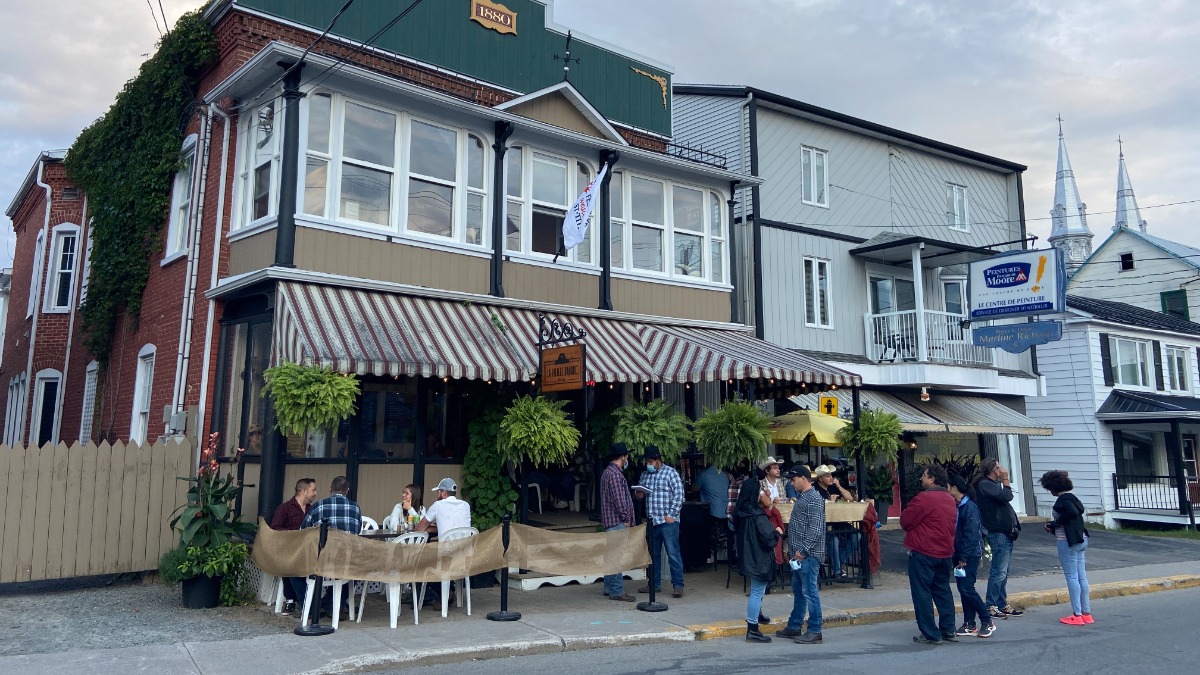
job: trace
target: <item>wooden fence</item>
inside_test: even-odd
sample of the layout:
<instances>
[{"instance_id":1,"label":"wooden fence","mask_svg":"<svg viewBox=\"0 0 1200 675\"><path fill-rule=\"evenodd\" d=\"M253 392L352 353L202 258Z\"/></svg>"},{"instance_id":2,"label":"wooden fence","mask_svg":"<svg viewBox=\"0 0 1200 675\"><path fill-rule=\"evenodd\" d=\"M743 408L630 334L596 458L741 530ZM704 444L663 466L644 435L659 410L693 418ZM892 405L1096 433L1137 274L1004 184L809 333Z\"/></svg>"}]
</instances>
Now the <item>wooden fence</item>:
<instances>
[{"instance_id":1,"label":"wooden fence","mask_svg":"<svg viewBox=\"0 0 1200 675\"><path fill-rule=\"evenodd\" d=\"M172 441L150 445L114 443L14 447L0 446L0 583L18 582L143 571L157 568L159 557L176 544L176 536L169 527L170 515L185 499L189 483L176 477L192 475L193 450L189 443Z\"/></svg>"}]
</instances>

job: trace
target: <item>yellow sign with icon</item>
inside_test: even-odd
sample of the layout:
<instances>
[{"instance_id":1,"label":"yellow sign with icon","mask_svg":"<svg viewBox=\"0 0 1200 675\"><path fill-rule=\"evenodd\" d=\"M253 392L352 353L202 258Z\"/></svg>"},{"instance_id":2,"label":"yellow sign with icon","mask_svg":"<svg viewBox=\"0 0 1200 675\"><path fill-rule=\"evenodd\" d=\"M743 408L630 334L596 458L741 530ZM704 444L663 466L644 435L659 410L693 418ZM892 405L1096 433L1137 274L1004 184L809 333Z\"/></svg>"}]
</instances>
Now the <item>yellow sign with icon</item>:
<instances>
[{"instance_id":1,"label":"yellow sign with icon","mask_svg":"<svg viewBox=\"0 0 1200 675\"><path fill-rule=\"evenodd\" d=\"M819 399L818 411L831 416L838 417L838 411L839 399L834 396L821 396Z\"/></svg>"}]
</instances>

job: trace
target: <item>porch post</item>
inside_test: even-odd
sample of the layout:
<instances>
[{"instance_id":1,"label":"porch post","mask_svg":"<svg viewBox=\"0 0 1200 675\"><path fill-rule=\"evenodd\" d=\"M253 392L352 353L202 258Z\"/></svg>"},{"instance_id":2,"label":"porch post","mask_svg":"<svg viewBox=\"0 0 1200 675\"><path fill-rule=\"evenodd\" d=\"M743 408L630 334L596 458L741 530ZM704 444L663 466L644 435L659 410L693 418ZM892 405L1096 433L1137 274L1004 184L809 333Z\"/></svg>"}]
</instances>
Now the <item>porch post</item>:
<instances>
[{"instance_id":1,"label":"porch post","mask_svg":"<svg viewBox=\"0 0 1200 675\"><path fill-rule=\"evenodd\" d=\"M862 577L861 588L872 589L871 573L867 537L864 535L859 537L860 545L859 558ZM858 453L855 463L855 469L857 476L857 488L860 501L865 501L869 496L867 492L867 473L866 464L861 453ZM853 417L852 425L855 430L859 429L861 408L859 387L855 386L851 388Z\"/></svg>"},{"instance_id":2,"label":"porch post","mask_svg":"<svg viewBox=\"0 0 1200 675\"><path fill-rule=\"evenodd\" d=\"M1180 422L1174 419L1170 424L1170 433L1167 445L1174 469L1179 503L1179 511L1181 515L1189 515L1188 505L1189 497L1186 474L1182 451L1183 445Z\"/></svg>"},{"instance_id":3,"label":"porch post","mask_svg":"<svg viewBox=\"0 0 1200 675\"><path fill-rule=\"evenodd\" d=\"M914 301L916 309L915 318L917 337L918 362L928 362L927 336L924 311L923 282L921 260L921 250L924 244L915 244L911 248L914 292Z\"/></svg>"}]
</instances>

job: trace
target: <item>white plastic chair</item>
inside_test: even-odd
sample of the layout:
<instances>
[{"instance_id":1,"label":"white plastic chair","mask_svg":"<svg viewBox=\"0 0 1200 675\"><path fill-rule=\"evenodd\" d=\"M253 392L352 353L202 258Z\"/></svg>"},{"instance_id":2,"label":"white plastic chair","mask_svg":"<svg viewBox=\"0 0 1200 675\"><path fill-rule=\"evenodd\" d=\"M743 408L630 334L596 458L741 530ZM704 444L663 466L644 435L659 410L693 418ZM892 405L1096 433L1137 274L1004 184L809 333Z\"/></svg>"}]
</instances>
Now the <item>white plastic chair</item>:
<instances>
[{"instance_id":1,"label":"white plastic chair","mask_svg":"<svg viewBox=\"0 0 1200 675\"><path fill-rule=\"evenodd\" d=\"M345 585L350 585L349 604L349 612L348 617L356 616L355 607L355 598L352 580L334 579L322 579L322 595L325 588L333 588L333 613L331 623L332 628L336 630L339 622L342 589ZM307 587L303 609L303 625L308 626L309 616L315 585L315 578L310 576L307 580Z\"/></svg>"},{"instance_id":2,"label":"white plastic chair","mask_svg":"<svg viewBox=\"0 0 1200 675\"><path fill-rule=\"evenodd\" d=\"M456 528L437 535L440 542L446 542L478 535L479 531L473 527ZM462 590L457 597L457 606L462 607L464 593L466 597L467 615L471 616L470 576L462 578ZM448 597L451 580L443 580L441 584L442 615L444 619L448 614Z\"/></svg>"},{"instance_id":3,"label":"white plastic chair","mask_svg":"<svg viewBox=\"0 0 1200 675\"><path fill-rule=\"evenodd\" d=\"M361 516L361 532L378 531L380 527L377 521L367 516Z\"/></svg>"},{"instance_id":4,"label":"white plastic chair","mask_svg":"<svg viewBox=\"0 0 1200 675\"><path fill-rule=\"evenodd\" d=\"M351 587L351 595L357 591L356 586L361 583L362 586L361 597L357 614L357 621L361 621L364 606L368 591L368 582L363 581L361 582L355 582ZM367 516L361 516L361 527L360 532L367 532L378 531L380 528L377 522L373 519ZM351 616L355 616L352 611Z\"/></svg>"},{"instance_id":5,"label":"white plastic chair","mask_svg":"<svg viewBox=\"0 0 1200 675\"><path fill-rule=\"evenodd\" d=\"M282 611L285 600L283 584L285 583L285 579L282 577L275 577L274 590L274 601L275 605L274 609L274 613L278 614L283 612Z\"/></svg>"},{"instance_id":6,"label":"white plastic chair","mask_svg":"<svg viewBox=\"0 0 1200 675\"><path fill-rule=\"evenodd\" d=\"M394 629L397 627L399 609L401 602L401 596L403 589L404 582L387 582L387 589L390 617L390 627ZM422 545L428 542L428 532L411 532L403 534L391 539L390 542L406 545ZM424 595L425 584L420 583L412 583L414 625L419 624L418 612ZM361 606L360 608L359 620L361 621Z\"/></svg>"}]
</instances>

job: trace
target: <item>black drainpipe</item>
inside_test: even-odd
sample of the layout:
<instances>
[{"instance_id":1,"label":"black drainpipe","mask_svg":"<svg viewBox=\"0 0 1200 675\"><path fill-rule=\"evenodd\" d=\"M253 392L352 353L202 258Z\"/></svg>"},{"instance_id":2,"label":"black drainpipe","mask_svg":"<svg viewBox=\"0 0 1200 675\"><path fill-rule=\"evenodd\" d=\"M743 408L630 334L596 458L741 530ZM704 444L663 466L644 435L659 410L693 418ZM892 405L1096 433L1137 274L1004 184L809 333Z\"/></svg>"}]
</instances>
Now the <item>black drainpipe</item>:
<instances>
[{"instance_id":1,"label":"black drainpipe","mask_svg":"<svg viewBox=\"0 0 1200 675\"><path fill-rule=\"evenodd\" d=\"M610 184L613 166L619 161L620 153L613 150L600 150L599 159L602 168L606 163L609 169L601 183L599 212L600 246L601 273L599 287L599 301L598 308L602 310L613 310L611 291L611 241Z\"/></svg>"},{"instance_id":2,"label":"black drainpipe","mask_svg":"<svg viewBox=\"0 0 1200 675\"><path fill-rule=\"evenodd\" d=\"M747 216L752 218L752 257L754 290L755 336L761 339L765 337L764 318L765 314L762 263L762 234L758 215L761 211L760 206L760 187L756 185L752 187L752 211L742 210ZM752 98L749 107L749 135L751 170L752 176L759 176L757 137L757 98Z\"/></svg>"},{"instance_id":3,"label":"black drainpipe","mask_svg":"<svg viewBox=\"0 0 1200 675\"><path fill-rule=\"evenodd\" d=\"M296 233L295 216L297 197L299 129L299 101L304 96L299 89L303 65L280 61L278 65L288 70L284 78L283 98L284 102L284 143L281 158L279 201L277 211L277 229L274 266L294 268L294 254Z\"/></svg>"},{"instance_id":4,"label":"black drainpipe","mask_svg":"<svg viewBox=\"0 0 1200 675\"><path fill-rule=\"evenodd\" d=\"M493 251L490 269L490 295L504 298L503 279L503 262L506 227L505 160L507 149L506 142L516 128L511 122L497 121L495 125L494 162L493 192L492 241Z\"/></svg>"},{"instance_id":5,"label":"black drainpipe","mask_svg":"<svg viewBox=\"0 0 1200 675\"><path fill-rule=\"evenodd\" d=\"M729 280L732 287L730 297L731 307L730 322L735 323L740 323L740 301L738 287L738 267L737 248L735 232L735 207L738 202L735 197L737 188L740 181L730 181L730 198L727 202L728 208L728 238L728 254L730 262L729 269Z\"/></svg>"}]
</instances>

